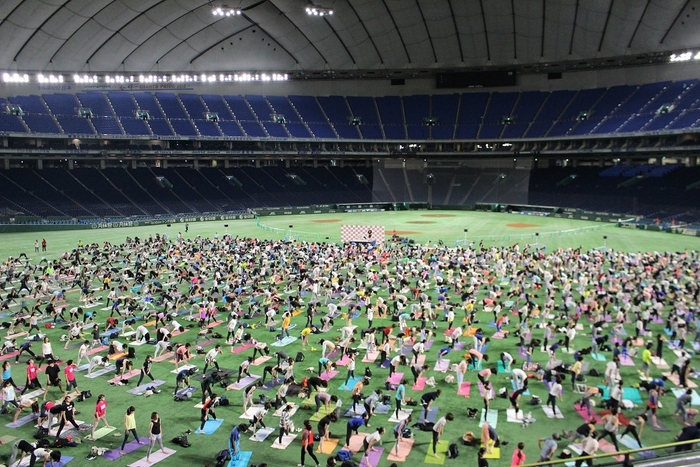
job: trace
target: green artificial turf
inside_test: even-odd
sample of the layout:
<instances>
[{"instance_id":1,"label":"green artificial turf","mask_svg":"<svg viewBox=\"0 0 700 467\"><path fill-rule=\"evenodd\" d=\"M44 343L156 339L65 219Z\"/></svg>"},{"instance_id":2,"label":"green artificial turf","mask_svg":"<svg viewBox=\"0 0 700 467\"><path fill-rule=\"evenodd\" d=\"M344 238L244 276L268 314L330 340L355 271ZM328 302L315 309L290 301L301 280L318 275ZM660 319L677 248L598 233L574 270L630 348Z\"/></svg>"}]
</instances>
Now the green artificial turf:
<instances>
[{"instance_id":1,"label":"green artificial turf","mask_svg":"<svg viewBox=\"0 0 700 467\"><path fill-rule=\"evenodd\" d=\"M179 231L190 238L228 235L280 239L291 234L292 238L338 240L341 224L383 225L389 235L394 230L421 243L442 241L450 247L460 240L466 240L501 245L537 243L549 252L557 248L580 247L585 249L607 247L630 251L680 251L700 248L700 238L622 228L601 223L516 215L468 212L418 211L402 212L282 216L261 218L266 229L259 228L254 220L228 221L192 223L187 234L181 224L98 230L47 232L40 234L3 234L0 238L0 257L17 256L24 251L35 263L43 257L54 259L77 246L78 241L121 243L127 237L155 235L165 233L173 239ZM242 392L218 390L231 400L231 406L217 408L217 415L226 421L213 435L190 435L191 448L185 449L172 445L171 438L188 429L195 430L199 425L199 410L193 406L199 401L175 402L171 396L174 385L173 364L166 362L153 364L153 376L166 381L161 393L148 398L127 394L128 387L109 387L106 376L88 380L81 374L77 377L80 389L90 389L93 395L106 394L109 405L107 419L121 431L123 415L128 406L135 405L138 435L146 436L150 412L158 411L162 418L166 445L179 451L161 465L214 465L216 454L226 447L230 429L241 420ZM500 460L490 460L492 466L510 465L510 456L518 441L524 441L528 461L536 461L538 456L537 439L558 431L574 429L584 421L572 408L574 397L566 381L564 400L560 405L565 419L547 419L540 407L523 406L538 420L527 428L506 421L507 400L496 398L490 407L499 411L498 433L511 444L502 448ZM443 394L436 403L439 408L438 418L452 411L457 419L447 425L443 440L456 443L467 430L479 434L478 420L468 420L465 415L467 407L481 408L475 373L469 373L466 380L472 381L471 398L458 397L456 384L445 383L445 374L432 372L446 324L438 321L437 340L425 359ZM276 430L264 443L251 442L245 434L241 444L244 451L253 451L251 463L267 462L271 466L297 465L300 458L300 441L296 440L285 450L271 449ZM671 441L681 426L673 417L673 396L665 396L659 418L670 428L671 432L655 432L645 427L642 440L648 446ZM107 460L86 461L90 446L116 447L122 438L109 436L64 451L74 458L71 467L108 464ZM423 464L430 445L430 434L414 430L415 443L407 461ZM388 422L389 415L378 415L372 421L372 429L383 425L387 431L384 440L385 452L379 465L388 467L387 454L393 443L393 423ZM306 360L298 365L295 372L298 379L303 378L306 366L316 367L320 353L319 336L311 336L314 351L305 350ZM491 341L488 353L496 359L500 351L507 350L517 357L516 338ZM236 370L241 359L252 354L252 349L241 354L230 354L226 345L219 361L221 367ZM63 351L59 338L64 329L47 330L53 342L55 353L64 360L77 357L77 349ZM11 415L3 415L0 434L29 438L35 430L29 424L16 430L3 425L11 421ZM381 387L388 371L358 361L356 374L362 374L368 365L374 374L370 388ZM476 448L460 446L460 459L445 461L445 465L476 461ZM337 390L346 371L340 367L340 373L329 386L330 392L339 396L348 407L350 392ZM90 422L95 398L77 404L78 419ZM130 464L146 455L144 448L115 461L120 465ZM332 433L344 440L346 419L342 418L330 428ZM35 238L48 240L48 252L36 254L32 251ZM274 335L262 327L252 331L253 337L271 342ZM586 329L578 334L573 347L589 346L587 321ZM18 384L24 384L24 364L13 365L13 377ZM622 373L626 381L637 383L636 368L623 366ZM301 408L293 418L297 427L314 412ZM546 401L546 391L541 383L533 383L529 390ZM493 377L495 388L510 387L506 374ZM196 330L174 337L173 342L193 342ZM152 352L151 346L136 347L138 366L147 352ZM292 356L302 349L298 340L283 349ZM293 319L297 336L306 319L303 313ZM78 291L68 292L69 307L77 304ZM278 419L269 413L264 422L277 429ZM491 320L492 314L479 313L482 328ZM547 354L536 351L533 361L545 363ZM368 325L363 315L353 322L361 329ZM588 359L592 367L602 371L605 363ZM375 317L374 326L389 324L389 320ZM602 378L587 377L588 384L602 384ZM408 384L407 395L418 398L421 393L413 391ZM458 362L459 352L448 355L453 364ZM196 357L194 363L202 368L204 358ZM672 364L673 356L669 350L665 357ZM653 325L654 332L661 332L662 325ZM3 453L9 455L9 446L0 448ZM328 455L318 455L323 465ZM541 337L542 330L534 330L535 337ZM564 355L564 361L572 361L572 356ZM410 368L400 369L410 376ZM378 295L387 296L383 287ZM483 287L477 298L484 298ZM104 323L105 312L99 312ZM274 391L265 392L274 398ZM221 325L217 330L226 334Z\"/></svg>"}]
</instances>

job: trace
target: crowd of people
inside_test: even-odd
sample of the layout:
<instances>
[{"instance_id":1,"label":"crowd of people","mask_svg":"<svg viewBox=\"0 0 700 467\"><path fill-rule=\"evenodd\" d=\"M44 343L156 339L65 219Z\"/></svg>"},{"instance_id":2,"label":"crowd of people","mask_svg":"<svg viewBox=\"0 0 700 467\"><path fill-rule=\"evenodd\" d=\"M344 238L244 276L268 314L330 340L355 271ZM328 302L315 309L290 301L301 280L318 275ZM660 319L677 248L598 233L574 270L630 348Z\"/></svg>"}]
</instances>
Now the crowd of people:
<instances>
[{"instance_id":1,"label":"crowd of people","mask_svg":"<svg viewBox=\"0 0 700 467\"><path fill-rule=\"evenodd\" d=\"M268 410L279 416L275 443L285 444L285 436L299 426L300 466L309 458L318 466L333 425L349 410L343 449L350 450L352 435L366 427L359 450L365 464L389 431L394 439L389 451L399 456L407 436L423 437L413 423L428 432L428 455L438 456L448 422L469 419L469 410L451 411L432 422L425 422L436 400L461 398L465 382L479 387L484 409L480 427L466 432L450 442L481 440L476 455L480 466L488 465L489 454L507 445L489 419L490 409L514 409L515 421L528 427L522 396L540 386L546 394L547 417L582 416L580 427L533 441L526 430L512 451L511 466L526 463L526 451L538 444L540 462L550 461L570 443L578 441L581 454L595 456L606 437L619 452L621 438L630 434L641 447L645 425L660 430L659 413L672 413L681 427L677 440L700 440L700 425L693 421L693 355L700 333L698 306L700 258L697 252L633 253L611 250L560 249L550 252L532 245L450 247L428 244L340 244L270 241L234 237L186 238L181 235L171 239L161 235L127 239L121 244L85 244L52 260L31 261L27 255L9 259L0 268L7 333L3 353L26 365L26 384L19 388L12 378L11 358L3 361L3 411L13 406L15 423L23 411L33 411L49 427L58 422L53 447L68 423L91 440L100 421L108 428L106 395L97 396L91 427L76 424L74 399L81 396L82 370L89 374L114 365L107 379L96 378L90 386L126 384L130 376L139 376L137 386L154 381L153 363L171 352L176 373L169 383L174 394L193 389L197 375L202 389L199 430L216 417L218 383L230 378L233 386L262 370L262 378L240 388L242 414L252 413L249 423L232 425L228 444L233 457L241 453L241 434L265 428ZM18 458L57 460L61 452L25 439L16 441L10 464ZM131 433L138 443L135 414L152 404L140 400L125 407L122 451ZM157 411L150 416L148 458L157 443L163 453L163 425ZM316 412L295 422L293 396L304 395ZM627 407L625 388L637 387L648 397L642 409ZM380 406L388 406L392 422L374 427ZM632 381L622 378L627 361L640 365ZM345 366L341 391L328 383ZM501 390L502 402L496 396L496 385L512 378L512 389ZM599 362L606 362L600 378L586 371ZM290 350L299 344L307 359L305 364ZM56 354L51 341L62 334L63 348ZM378 363L357 374L358 361ZM668 355L675 356L665 376L662 364ZM257 357L271 357L267 365L256 368ZM43 388L41 396L27 399L23 394ZM683 390L677 396L671 391L671 379ZM477 419L462 426L477 426L480 410L470 413ZM392 379L405 368L412 377ZM606 413L596 413L594 405L604 404ZM326 465L335 465L336 455L330 455ZM266 388L270 397L255 399ZM691 449L689 442L675 449ZM410 405L421 406L411 414Z\"/></svg>"}]
</instances>

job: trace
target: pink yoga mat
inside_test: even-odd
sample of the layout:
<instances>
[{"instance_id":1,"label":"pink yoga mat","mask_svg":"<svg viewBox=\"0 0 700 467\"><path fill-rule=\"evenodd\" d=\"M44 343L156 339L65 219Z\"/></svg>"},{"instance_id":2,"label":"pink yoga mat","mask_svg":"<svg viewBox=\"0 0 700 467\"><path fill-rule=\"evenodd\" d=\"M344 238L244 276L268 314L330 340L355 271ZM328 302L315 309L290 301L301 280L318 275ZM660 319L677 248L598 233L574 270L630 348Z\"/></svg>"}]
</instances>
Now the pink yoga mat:
<instances>
[{"instance_id":1,"label":"pink yoga mat","mask_svg":"<svg viewBox=\"0 0 700 467\"><path fill-rule=\"evenodd\" d=\"M320 376L321 380L328 381L339 374L339 370L331 370L330 372L326 371L323 372Z\"/></svg>"},{"instance_id":2,"label":"pink yoga mat","mask_svg":"<svg viewBox=\"0 0 700 467\"><path fill-rule=\"evenodd\" d=\"M404 373L399 373L395 372L391 377L387 378L387 381L391 384L396 384L396 385L400 384L401 380L403 379Z\"/></svg>"},{"instance_id":3,"label":"pink yoga mat","mask_svg":"<svg viewBox=\"0 0 700 467\"><path fill-rule=\"evenodd\" d=\"M405 438L399 443L398 456L393 443L390 449L387 458L388 461L403 462L407 460L407 457L411 450L414 444L414 438Z\"/></svg>"},{"instance_id":4,"label":"pink yoga mat","mask_svg":"<svg viewBox=\"0 0 700 467\"><path fill-rule=\"evenodd\" d=\"M422 376L417 379L417 383L412 386L412 390L415 390L420 391L424 390L427 379L428 378Z\"/></svg>"},{"instance_id":5,"label":"pink yoga mat","mask_svg":"<svg viewBox=\"0 0 700 467\"><path fill-rule=\"evenodd\" d=\"M346 355L343 356L343 357L335 362L337 366L347 366L350 360L350 358Z\"/></svg>"},{"instance_id":6,"label":"pink yoga mat","mask_svg":"<svg viewBox=\"0 0 700 467\"><path fill-rule=\"evenodd\" d=\"M254 344L249 342L250 343L247 343L243 344L231 349L230 353L238 354L243 352L248 349L254 347Z\"/></svg>"},{"instance_id":7,"label":"pink yoga mat","mask_svg":"<svg viewBox=\"0 0 700 467\"><path fill-rule=\"evenodd\" d=\"M590 420L591 418L595 419L596 423L596 424L601 423L601 421L600 417L596 414L594 410L590 410L592 415L590 418L588 415L587 409L579 407L579 405L574 405L574 408L579 415L586 421Z\"/></svg>"},{"instance_id":8,"label":"pink yoga mat","mask_svg":"<svg viewBox=\"0 0 700 467\"><path fill-rule=\"evenodd\" d=\"M620 355L620 364L624 366L635 366L635 364L631 357L628 356L630 355Z\"/></svg>"},{"instance_id":9,"label":"pink yoga mat","mask_svg":"<svg viewBox=\"0 0 700 467\"><path fill-rule=\"evenodd\" d=\"M471 382L463 382L460 386L458 390L457 394L463 396L469 396L470 392L471 384Z\"/></svg>"}]
</instances>

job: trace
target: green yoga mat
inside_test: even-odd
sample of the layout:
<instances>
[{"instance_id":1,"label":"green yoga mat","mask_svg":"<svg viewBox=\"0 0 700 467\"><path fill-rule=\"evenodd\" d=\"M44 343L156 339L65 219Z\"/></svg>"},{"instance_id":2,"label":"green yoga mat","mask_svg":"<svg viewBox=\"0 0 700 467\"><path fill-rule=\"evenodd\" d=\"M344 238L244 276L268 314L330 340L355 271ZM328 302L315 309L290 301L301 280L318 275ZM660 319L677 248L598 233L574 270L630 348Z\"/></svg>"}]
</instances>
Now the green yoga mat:
<instances>
[{"instance_id":1,"label":"green yoga mat","mask_svg":"<svg viewBox=\"0 0 700 467\"><path fill-rule=\"evenodd\" d=\"M426 464L443 465L447 456L448 448L448 443L445 439L438 442L436 449L436 454L440 457L434 457L432 450L432 442L429 443L428 449L428 453L426 454L425 461Z\"/></svg>"}]
</instances>

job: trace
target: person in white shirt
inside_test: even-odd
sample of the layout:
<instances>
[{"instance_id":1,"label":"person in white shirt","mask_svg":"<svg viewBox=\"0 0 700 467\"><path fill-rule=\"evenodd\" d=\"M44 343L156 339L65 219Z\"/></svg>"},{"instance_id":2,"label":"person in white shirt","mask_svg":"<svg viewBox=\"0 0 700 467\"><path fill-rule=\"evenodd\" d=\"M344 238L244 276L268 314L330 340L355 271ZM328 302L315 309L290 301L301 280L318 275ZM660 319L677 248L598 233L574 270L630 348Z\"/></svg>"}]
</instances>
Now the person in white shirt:
<instances>
[{"instance_id":1,"label":"person in white shirt","mask_svg":"<svg viewBox=\"0 0 700 467\"><path fill-rule=\"evenodd\" d=\"M160 340L162 341L157 342L155 346L154 356L153 359L157 358L160 353L165 351L167 348L168 352L172 351L172 344L169 342L164 340Z\"/></svg>"},{"instance_id":2,"label":"person in white shirt","mask_svg":"<svg viewBox=\"0 0 700 467\"><path fill-rule=\"evenodd\" d=\"M88 352L90 348L90 342L86 339L81 345L78 351L78 357L76 362L76 366L79 367L81 362L83 358L89 362L89 359Z\"/></svg>"},{"instance_id":3,"label":"person in white shirt","mask_svg":"<svg viewBox=\"0 0 700 467\"><path fill-rule=\"evenodd\" d=\"M548 406L551 406L552 412L556 418L556 399L562 400L562 388L561 381L557 376L557 379L552 383L550 387L549 392L547 403Z\"/></svg>"},{"instance_id":4,"label":"person in white shirt","mask_svg":"<svg viewBox=\"0 0 700 467\"><path fill-rule=\"evenodd\" d=\"M412 352L414 357L414 363L417 363L419 354L423 354L425 350L425 341L421 341L415 344L414 344L412 348Z\"/></svg>"},{"instance_id":5,"label":"person in white shirt","mask_svg":"<svg viewBox=\"0 0 700 467\"><path fill-rule=\"evenodd\" d=\"M511 367L514 361L513 357L510 353L506 352L501 352L500 357L500 359L506 372L511 371Z\"/></svg>"},{"instance_id":6,"label":"person in white shirt","mask_svg":"<svg viewBox=\"0 0 700 467\"><path fill-rule=\"evenodd\" d=\"M595 456L597 451L599 447L599 442L597 439L597 435L595 431L591 431L588 437L584 438L582 442L581 447L582 452L581 456ZM587 460L577 460L574 467L581 467L585 461L589 467L593 467L593 459Z\"/></svg>"},{"instance_id":7,"label":"person in white shirt","mask_svg":"<svg viewBox=\"0 0 700 467\"><path fill-rule=\"evenodd\" d=\"M382 440L381 436L383 435L385 431L383 427L379 427L376 431L366 436L363 442L363 450L364 448L363 460L365 464L369 464L368 460L365 459L368 457L370 451L375 451L374 445L378 443L381 444ZM363 463L361 460L361 464Z\"/></svg>"},{"instance_id":8,"label":"person in white shirt","mask_svg":"<svg viewBox=\"0 0 700 467\"><path fill-rule=\"evenodd\" d=\"M437 458L439 457L436 452L436 447L443 432L445 427L448 420L450 421L454 420L454 416L451 412L437 420L433 427L432 432L432 446L433 456Z\"/></svg>"},{"instance_id":9,"label":"person in white shirt","mask_svg":"<svg viewBox=\"0 0 700 467\"><path fill-rule=\"evenodd\" d=\"M136 330L135 341L139 343L147 343L150 339L150 334L148 328L142 325L139 325Z\"/></svg>"},{"instance_id":10,"label":"person in white shirt","mask_svg":"<svg viewBox=\"0 0 700 467\"><path fill-rule=\"evenodd\" d=\"M205 356L205 365L202 373L205 374L209 365L214 365L217 371L221 371L220 370L216 357L220 354L222 354L221 345L217 344L214 348L208 351Z\"/></svg>"},{"instance_id":11,"label":"person in white shirt","mask_svg":"<svg viewBox=\"0 0 700 467\"><path fill-rule=\"evenodd\" d=\"M524 382L527 378L527 373L521 369L519 368L514 368L510 371L512 371L512 376L515 383L515 390L519 389L523 386Z\"/></svg>"},{"instance_id":12,"label":"person in white shirt","mask_svg":"<svg viewBox=\"0 0 700 467\"><path fill-rule=\"evenodd\" d=\"M109 360L108 358L104 356L96 355L90 360L87 374L90 375L94 369L98 367L99 366L108 367L109 365Z\"/></svg>"}]
</instances>

